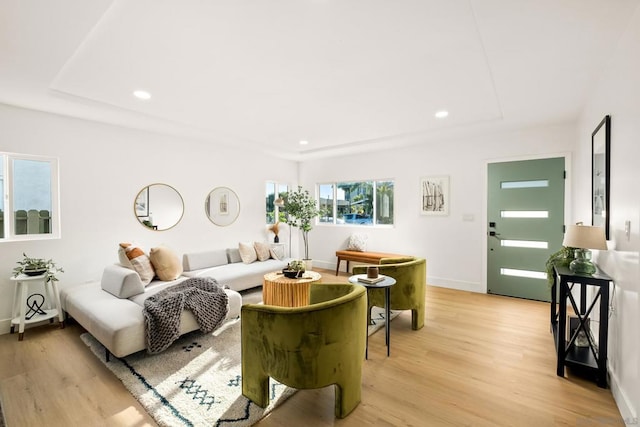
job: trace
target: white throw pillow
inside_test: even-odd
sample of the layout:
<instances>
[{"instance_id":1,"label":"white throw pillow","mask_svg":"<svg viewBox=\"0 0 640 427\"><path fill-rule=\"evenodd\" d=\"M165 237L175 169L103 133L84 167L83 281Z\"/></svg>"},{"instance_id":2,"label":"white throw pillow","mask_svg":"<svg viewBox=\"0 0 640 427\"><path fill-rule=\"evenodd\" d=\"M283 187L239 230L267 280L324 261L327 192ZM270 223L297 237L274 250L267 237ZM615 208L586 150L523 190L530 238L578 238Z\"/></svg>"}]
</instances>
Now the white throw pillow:
<instances>
[{"instance_id":1,"label":"white throw pillow","mask_svg":"<svg viewBox=\"0 0 640 427\"><path fill-rule=\"evenodd\" d=\"M270 250L270 254L271 258L278 260L282 260L285 256L284 251L284 247L280 245L276 245L278 246L271 247Z\"/></svg>"},{"instance_id":2,"label":"white throw pillow","mask_svg":"<svg viewBox=\"0 0 640 427\"><path fill-rule=\"evenodd\" d=\"M126 268L131 269L133 270L134 268L131 262L127 256L125 248L119 245L118 250L118 256L120 265L121 265Z\"/></svg>"},{"instance_id":3,"label":"white throw pillow","mask_svg":"<svg viewBox=\"0 0 640 427\"><path fill-rule=\"evenodd\" d=\"M247 243L239 242L239 248L240 256L243 263L248 264L255 262L258 258L253 243Z\"/></svg>"},{"instance_id":4,"label":"white throw pillow","mask_svg":"<svg viewBox=\"0 0 640 427\"><path fill-rule=\"evenodd\" d=\"M366 234L360 234L356 233L351 235L347 249L350 250L363 252L366 251L366 245L368 237Z\"/></svg>"}]
</instances>

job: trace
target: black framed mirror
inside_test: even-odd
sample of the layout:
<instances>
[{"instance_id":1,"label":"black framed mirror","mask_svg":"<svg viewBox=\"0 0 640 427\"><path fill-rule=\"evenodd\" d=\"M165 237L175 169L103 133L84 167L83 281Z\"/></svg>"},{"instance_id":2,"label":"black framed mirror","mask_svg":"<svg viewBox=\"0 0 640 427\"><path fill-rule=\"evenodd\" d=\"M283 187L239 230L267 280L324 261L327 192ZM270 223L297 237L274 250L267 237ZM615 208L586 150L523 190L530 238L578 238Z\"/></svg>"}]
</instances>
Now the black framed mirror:
<instances>
[{"instance_id":1,"label":"black framed mirror","mask_svg":"<svg viewBox=\"0 0 640 427\"><path fill-rule=\"evenodd\" d=\"M610 146L611 120L609 115L606 115L592 133L592 225L604 227L606 239L609 240L610 194Z\"/></svg>"},{"instance_id":2,"label":"black framed mirror","mask_svg":"<svg viewBox=\"0 0 640 427\"><path fill-rule=\"evenodd\" d=\"M136 217L141 224L150 229L158 231L168 230L178 224L182 217L184 212L184 205L183 200L179 192L174 188L168 185L160 183L155 183L145 187L138 193L134 202L134 209Z\"/></svg>"}]
</instances>

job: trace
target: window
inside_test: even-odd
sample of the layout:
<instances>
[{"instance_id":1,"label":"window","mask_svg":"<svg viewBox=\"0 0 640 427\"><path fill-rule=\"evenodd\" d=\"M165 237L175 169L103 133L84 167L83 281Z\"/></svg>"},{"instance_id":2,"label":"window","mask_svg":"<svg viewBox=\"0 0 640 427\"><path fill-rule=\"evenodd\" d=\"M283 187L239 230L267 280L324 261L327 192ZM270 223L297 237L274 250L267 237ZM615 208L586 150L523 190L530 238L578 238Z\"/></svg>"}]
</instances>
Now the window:
<instances>
[{"instance_id":1,"label":"window","mask_svg":"<svg viewBox=\"0 0 640 427\"><path fill-rule=\"evenodd\" d=\"M58 190L58 168L56 159L35 156L6 153L0 153L0 241L35 240L59 236Z\"/></svg>"},{"instance_id":2,"label":"window","mask_svg":"<svg viewBox=\"0 0 640 427\"><path fill-rule=\"evenodd\" d=\"M273 224L276 222L276 218L279 218L284 211L286 207L279 207L275 205L275 200L279 198L283 199L288 191L288 184L281 184L274 182L266 182L266 224Z\"/></svg>"},{"instance_id":3,"label":"window","mask_svg":"<svg viewBox=\"0 0 640 427\"><path fill-rule=\"evenodd\" d=\"M394 216L393 209L394 182L390 180L382 181L362 181L331 183L319 184L318 188L320 213L319 222L329 224L370 225L392 225Z\"/></svg>"}]
</instances>

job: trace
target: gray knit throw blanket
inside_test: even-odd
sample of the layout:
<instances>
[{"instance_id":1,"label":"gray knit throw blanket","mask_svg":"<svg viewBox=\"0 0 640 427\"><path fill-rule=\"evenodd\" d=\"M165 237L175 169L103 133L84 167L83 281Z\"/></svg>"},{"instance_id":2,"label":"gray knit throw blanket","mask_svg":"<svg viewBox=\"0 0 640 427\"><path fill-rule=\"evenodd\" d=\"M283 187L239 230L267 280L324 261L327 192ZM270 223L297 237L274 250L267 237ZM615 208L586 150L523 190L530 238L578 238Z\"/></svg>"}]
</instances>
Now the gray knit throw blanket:
<instances>
[{"instance_id":1,"label":"gray knit throw blanket","mask_svg":"<svg viewBox=\"0 0 640 427\"><path fill-rule=\"evenodd\" d=\"M180 317L183 309L191 310L201 330L206 333L213 331L222 323L226 316L228 309L228 299L227 295L215 279L207 277L188 278L182 282L167 288L146 299L144 303L143 313L145 320L147 344L147 352L153 354L161 352L170 346L180 335Z\"/></svg>"}]
</instances>

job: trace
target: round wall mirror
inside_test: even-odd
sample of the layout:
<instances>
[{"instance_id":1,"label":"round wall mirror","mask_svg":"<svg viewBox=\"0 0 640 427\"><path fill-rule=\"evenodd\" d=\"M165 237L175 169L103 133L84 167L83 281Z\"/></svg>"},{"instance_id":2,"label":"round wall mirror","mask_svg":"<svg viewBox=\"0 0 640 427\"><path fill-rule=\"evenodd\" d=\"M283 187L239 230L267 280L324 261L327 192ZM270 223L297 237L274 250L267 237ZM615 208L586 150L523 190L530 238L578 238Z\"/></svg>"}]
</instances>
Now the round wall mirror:
<instances>
[{"instance_id":1,"label":"round wall mirror","mask_svg":"<svg viewBox=\"0 0 640 427\"><path fill-rule=\"evenodd\" d=\"M168 185L156 183L145 187L140 191L136 197L134 204L135 215L141 224L151 229L159 231L167 230L175 226L182 218L184 211L184 204L181 195L172 187Z\"/></svg>"},{"instance_id":2,"label":"round wall mirror","mask_svg":"<svg viewBox=\"0 0 640 427\"><path fill-rule=\"evenodd\" d=\"M240 209L239 199L235 192L229 188L225 187L217 187L212 190L207 197L205 203L205 211L209 219L215 224L221 226L226 226L232 224L238 217Z\"/></svg>"}]
</instances>

